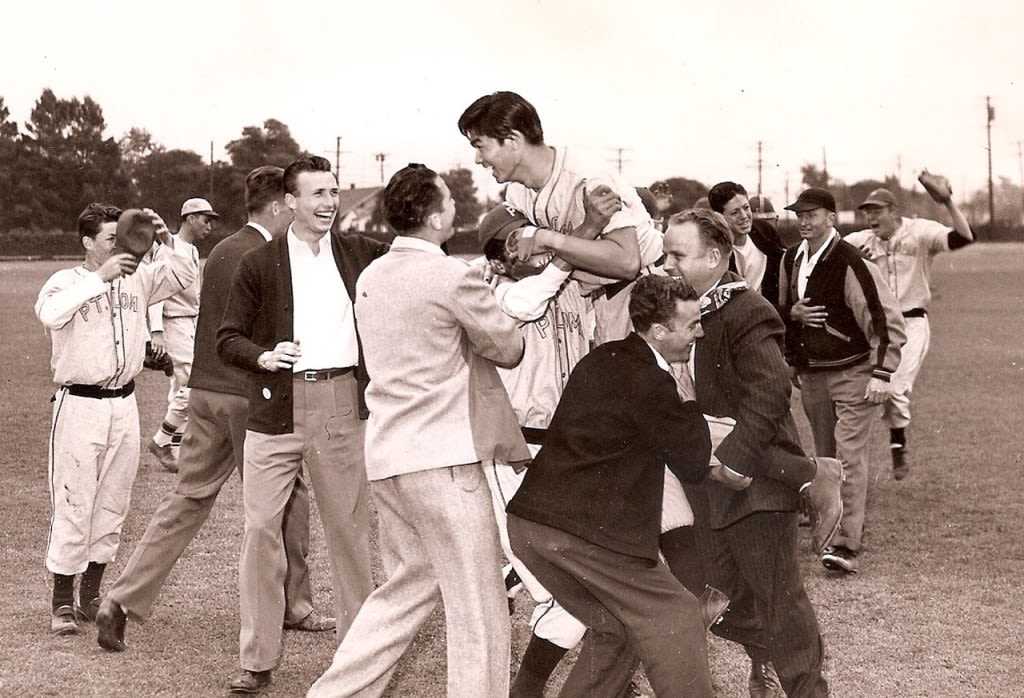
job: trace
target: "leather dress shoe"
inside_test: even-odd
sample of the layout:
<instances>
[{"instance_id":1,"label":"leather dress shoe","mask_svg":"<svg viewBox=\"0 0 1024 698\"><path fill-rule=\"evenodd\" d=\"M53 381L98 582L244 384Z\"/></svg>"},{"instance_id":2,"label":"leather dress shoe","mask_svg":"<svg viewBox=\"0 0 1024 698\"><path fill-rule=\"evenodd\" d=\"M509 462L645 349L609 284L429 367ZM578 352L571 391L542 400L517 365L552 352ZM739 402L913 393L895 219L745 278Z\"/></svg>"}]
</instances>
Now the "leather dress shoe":
<instances>
[{"instance_id":1,"label":"leather dress shoe","mask_svg":"<svg viewBox=\"0 0 1024 698\"><path fill-rule=\"evenodd\" d=\"M728 608L730 602L727 596L722 592L710 586L706 586L704 591L698 598L703 622L706 630L710 630L710 628L720 621Z\"/></svg>"},{"instance_id":2,"label":"leather dress shoe","mask_svg":"<svg viewBox=\"0 0 1024 698\"><path fill-rule=\"evenodd\" d=\"M782 687L781 682L771 662L762 663L753 663L748 681L749 694L751 698L785 698L785 693Z\"/></svg>"},{"instance_id":3,"label":"leather dress shoe","mask_svg":"<svg viewBox=\"0 0 1024 698\"><path fill-rule=\"evenodd\" d=\"M801 494L810 518L812 552L820 556L840 529L843 512L843 505L841 488L843 480L842 464L838 459L826 457L815 458L817 469L814 478Z\"/></svg>"},{"instance_id":4,"label":"leather dress shoe","mask_svg":"<svg viewBox=\"0 0 1024 698\"><path fill-rule=\"evenodd\" d=\"M113 600L108 597L103 599L96 614L95 618L98 632L97 641L102 648L112 652L121 652L125 650L124 636L127 619L125 611Z\"/></svg>"},{"instance_id":5,"label":"leather dress shoe","mask_svg":"<svg viewBox=\"0 0 1024 698\"><path fill-rule=\"evenodd\" d=\"M258 694L271 683L271 670L256 671L245 670L231 681L229 691L234 694Z\"/></svg>"},{"instance_id":6,"label":"leather dress shoe","mask_svg":"<svg viewBox=\"0 0 1024 698\"><path fill-rule=\"evenodd\" d=\"M287 630L292 630L310 632L322 632L336 629L336 618L324 616L315 610L313 610L301 620L293 623L285 622L283 627Z\"/></svg>"}]
</instances>

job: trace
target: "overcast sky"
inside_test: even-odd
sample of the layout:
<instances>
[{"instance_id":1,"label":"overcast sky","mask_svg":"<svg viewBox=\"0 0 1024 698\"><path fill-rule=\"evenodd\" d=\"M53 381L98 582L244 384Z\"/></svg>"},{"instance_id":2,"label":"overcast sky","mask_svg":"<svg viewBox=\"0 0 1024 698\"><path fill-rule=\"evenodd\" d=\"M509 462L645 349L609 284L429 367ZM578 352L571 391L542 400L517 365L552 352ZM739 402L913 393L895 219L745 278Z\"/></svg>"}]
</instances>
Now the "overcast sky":
<instances>
[{"instance_id":1,"label":"overcast sky","mask_svg":"<svg viewBox=\"0 0 1024 698\"><path fill-rule=\"evenodd\" d=\"M384 177L411 160L443 170L462 164L476 170L486 192L494 189L455 126L460 113L476 97L502 88L517 91L538 107L548 142L584 148L614 168L621 147L622 171L637 186L668 176L688 176L709 185L730 178L757 190L757 141L763 142L763 189L779 199L800 189L800 165L811 160L820 166L825 148L829 173L848 182L900 173L906 187L923 166L948 175L957 193L982 188L986 181L985 97L990 96L995 110L992 137L995 173L1020 184L1019 142L1024 140L1024 4L1016 0L863 0L853 3L818 0L762 2L651 0L616 2L573 0L266 1L180 0L160 4L121 0L98 3L54 0L8 7L0 27L0 95L21 125L45 86L62 98L89 95L102 106L111 137L141 126L168 148L184 148L225 160L224 144L240 135L242 128L274 117L286 123L302 147L335 160L336 138L341 135L341 183L379 184L377 153L386 153Z\"/></svg>"}]
</instances>

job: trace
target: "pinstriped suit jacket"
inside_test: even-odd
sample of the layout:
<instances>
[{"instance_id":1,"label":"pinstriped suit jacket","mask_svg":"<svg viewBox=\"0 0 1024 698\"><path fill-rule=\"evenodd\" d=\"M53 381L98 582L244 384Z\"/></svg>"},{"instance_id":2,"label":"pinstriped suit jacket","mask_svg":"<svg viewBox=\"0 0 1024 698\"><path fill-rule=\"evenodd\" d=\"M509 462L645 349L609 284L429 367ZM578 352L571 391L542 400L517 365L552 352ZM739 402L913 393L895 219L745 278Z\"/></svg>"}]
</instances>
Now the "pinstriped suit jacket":
<instances>
[{"instance_id":1,"label":"pinstriped suit jacket","mask_svg":"<svg viewBox=\"0 0 1024 698\"><path fill-rule=\"evenodd\" d=\"M698 405L704 414L733 417L736 427L714 452L724 464L740 472L754 476L753 483L745 490L734 492L708 479L701 487L707 487L712 529L723 528L753 512L796 510L798 503L798 494L773 480L762 476L769 447L773 445L786 452L803 455L790 409L791 382L781 347L784 335L784 326L773 306L755 290L736 292L722 307L702 317L704 337L697 339L694 362L695 386ZM723 279L723 283L742 280L729 271Z\"/></svg>"}]
</instances>

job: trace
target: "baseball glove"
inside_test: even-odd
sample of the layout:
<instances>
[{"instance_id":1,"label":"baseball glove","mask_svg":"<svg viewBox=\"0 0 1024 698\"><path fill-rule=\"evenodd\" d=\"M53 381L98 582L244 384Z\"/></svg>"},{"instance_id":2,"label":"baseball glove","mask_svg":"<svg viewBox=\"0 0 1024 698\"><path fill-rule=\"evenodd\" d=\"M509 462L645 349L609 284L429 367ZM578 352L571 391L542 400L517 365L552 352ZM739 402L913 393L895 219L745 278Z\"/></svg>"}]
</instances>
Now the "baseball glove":
<instances>
[{"instance_id":1,"label":"baseball glove","mask_svg":"<svg viewBox=\"0 0 1024 698\"><path fill-rule=\"evenodd\" d=\"M173 364L170 358L166 353L162 354L158 357L153 350L150 342L146 342L146 352L143 364L144 368L163 372L168 377L173 376Z\"/></svg>"},{"instance_id":2,"label":"baseball glove","mask_svg":"<svg viewBox=\"0 0 1024 698\"><path fill-rule=\"evenodd\" d=\"M930 173L925 169L919 176L918 180L933 200L941 204L945 204L951 200L952 194L951 186L948 179L943 176Z\"/></svg>"}]
</instances>

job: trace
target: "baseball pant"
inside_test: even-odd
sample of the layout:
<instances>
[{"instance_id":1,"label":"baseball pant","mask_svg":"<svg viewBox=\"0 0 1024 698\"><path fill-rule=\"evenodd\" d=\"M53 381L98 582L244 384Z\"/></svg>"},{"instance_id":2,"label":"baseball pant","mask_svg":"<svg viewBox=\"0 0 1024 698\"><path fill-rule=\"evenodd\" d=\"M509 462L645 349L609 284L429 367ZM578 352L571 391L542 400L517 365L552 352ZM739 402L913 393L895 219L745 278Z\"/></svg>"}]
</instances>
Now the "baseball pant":
<instances>
[{"instance_id":1,"label":"baseball pant","mask_svg":"<svg viewBox=\"0 0 1024 698\"><path fill-rule=\"evenodd\" d=\"M242 457L248 408L248 400L241 396L199 389L191 391L190 418L186 425L180 452L178 481L175 489L167 494L157 507L144 534L119 577L107 592L134 620L143 621L148 617L165 580L184 551L206 521L225 482L235 470L242 474ZM300 474L285 509L283 535L287 564L285 588L286 622L299 622L313 610L307 563L309 528L309 494L305 479Z\"/></svg>"},{"instance_id":2,"label":"baseball pant","mask_svg":"<svg viewBox=\"0 0 1024 698\"><path fill-rule=\"evenodd\" d=\"M846 547L853 551L861 551L868 489L870 435L873 418L879 411L879 406L868 401L865 396L872 369L870 363L866 361L848 368L832 371L804 372L799 374L803 407L811 427L817 456L837 457L842 463L845 478L842 484L844 511L840 530L833 540L832 545Z\"/></svg>"},{"instance_id":3,"label":"baseball pant","mask_svg":"<svg viewBox=\"0 0 1024 698\"><path fill-rule=\"evenodd\" d=\"M908 426L911 418L910 409L910 400L914 383L930 346L930 326L928 317L904 317L907 341L901 348L901 359L897 369L891 378L893 392L884 404L883 418L890 428L904 428Z\"/></svg>"},{"instance_id":4,"label":"baseball pant","mask_svg":"<svg viewBox=\"0 0 1024 698\"><path fill-rule=\"evenodd\" d=\"M578 658L559 695L566 697L604 698L623 695L639 658L656 695L670 698L713 696L705 634L698 600L674 578L663 561L652 567L648 560L612 551L555 528L509 514L508 527L513 549L557 600L588 627Z\"/></svg>"},{"instance_id":5,"label":"baseball pant","mask_svg":"<svg viewBox=\"0 0 1024 698\"><path fill-rule=\"evenodd\" d=\"M522 483L526 470L517 473L510 465L494 462L483 468L490 492L502 550L522 581L525 588L537 604L534 609L530 623L533 634L564 649L571 649L581 640L586 630L585 626L577 620L554 600L551 595L512 551L508 540L507 521L505 509L509 501Z\"/></svg>"},{"instance_id":6,"label":"baseball pant","mask_svg":"<svg viewBox=\"0 0 1024 698\"><path fill-rule=\"evenodd\" d=\"M327 381L306 382L299 373L293 380L293 432L284 434L266 434L249 430L245 431L243 493L246 524L239 567L240 616L240 664L243 669L258 671L276 668L280 660L285 604L286 560L282 535L282 522L301 467L305 464L316 496L331 565L338 639L343 639L364 600L373 588L370 565L368 490L363 449L365 424L358 417L358 388L352 372Z\"/></svg>"},{"instance_id":7,"label":"baseball pant","mask_svg":"<svg viewBox=\"0 0 1024 698\"><path fill-rule=\"evenodd\" d=\"M139 462L139 417L134 393L125 397L97 399L70 395L63 387L55 393L49 448L49 483L52 513L45 560L47 569L54 574L74 575L85 571L90 561L105 564L113 561L119 544L120 534L130 503L131 491Z\"/></svg>"},{"instance_id":8,"label":"baseball pant","mask_svg":"<svg viewBox=\"0 0 1024 698\"><path fill-rule=\"evenodd\" d=\"M168 407L163 420L167 424L179 428L186 422L188 415L189 393L188 382L191 372L193 360L196 324L197 317L163 317L163 330L167 353L173 364L173 368L168 395Z\"/></svg>"},{"instance_id":9,"label":"baseball pant","mask_svg":"<svg viewBox=\"0 0 1024 698\"><path fill-rule=\"evenodd\" d=\"M331 667L310 687L307 698L377 697L383 695L399 661L440 599L443 603L447 632L447 698L505 698L509 691L510 632L504 586L502 582L498 536L482 464L475 463L402 474L372 483L379 522L381 556L389 578L369 596L334 656Z\"/></svg>"}]
</instances>

